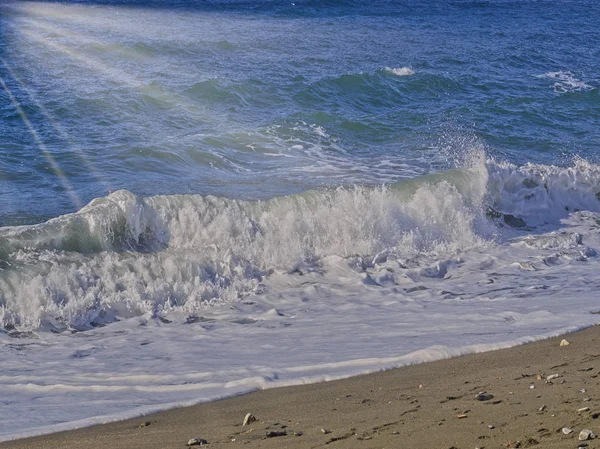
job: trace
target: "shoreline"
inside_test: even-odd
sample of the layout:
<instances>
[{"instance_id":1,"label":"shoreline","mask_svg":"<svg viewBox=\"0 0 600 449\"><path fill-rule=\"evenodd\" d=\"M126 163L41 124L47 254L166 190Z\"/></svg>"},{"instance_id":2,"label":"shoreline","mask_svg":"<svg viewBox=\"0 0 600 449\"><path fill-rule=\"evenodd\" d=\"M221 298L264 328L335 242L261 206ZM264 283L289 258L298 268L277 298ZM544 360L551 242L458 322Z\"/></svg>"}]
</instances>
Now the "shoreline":
<instances>
[{"instance_id":1,"label":"shoreline","mask_svg":"<svg viewBox=\"0 0 600 449\"><path fill-rule=\"evenodd\" d=\"M0 448L13 449L36 447L43 442L62 448L98 447L109 448L183 448L190 438L204 438L211 446L288 447L345 447L370 448L397 447L409 444L413 447L532 447L538 445L551 448L577 447L579 432L586 428L600 435L600 390L598 380L600 373L600 349L597 355L594 348L600 340L600 326L596 325L574 333L498 350L471 354L332 381L295 386L271 388L189 407L172 409L143 417L0 443ZM249 426L241 426L246 413L252 413L258 420ZM482 402L474 398L482 390L494 397ZM286 435L268 438L266 432L286 432ZM571 343L567 347L558 345L564 337ZM565 426L573 431L566 435L560 430ZM585 442L591 448L600 439ZM554 373L558 378L547 380Z\"/></svg>"}]
</instances>

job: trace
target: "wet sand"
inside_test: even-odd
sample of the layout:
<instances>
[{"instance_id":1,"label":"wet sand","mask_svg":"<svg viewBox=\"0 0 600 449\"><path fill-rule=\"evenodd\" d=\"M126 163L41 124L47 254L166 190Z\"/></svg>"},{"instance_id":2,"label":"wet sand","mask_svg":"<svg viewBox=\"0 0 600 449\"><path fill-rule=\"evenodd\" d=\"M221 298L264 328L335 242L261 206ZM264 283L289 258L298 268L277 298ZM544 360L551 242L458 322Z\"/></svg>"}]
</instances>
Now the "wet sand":
<instances>
[{"instance_id":1,"label":"wet sand","mask_svg":"<svg viewBox=\"0 0 600 449\"><path fill-rule=\"evenodd\" d=\"M1 449L15 449L49 447L54 448L153 449L184 448L190 438L204 438L210 448L423 448L460 449L522 447L557 448L600 447L600 438L581 442L577 439L581 430L588 429L600 435L600 325L573 334L503 350L470 355L331 382L266 390L203 405L169 411L131 420L0 444ZM258 420L247 426L241 426L245 416L250 411ZM267 432L286 433L281 436L267 437ZM567 346L559 346L564 337L571 343ZM573 431L565 436L562 429L566 427ZM485 395L477 399L476 394L485 391Z\"/></svg>"}]
</instances>

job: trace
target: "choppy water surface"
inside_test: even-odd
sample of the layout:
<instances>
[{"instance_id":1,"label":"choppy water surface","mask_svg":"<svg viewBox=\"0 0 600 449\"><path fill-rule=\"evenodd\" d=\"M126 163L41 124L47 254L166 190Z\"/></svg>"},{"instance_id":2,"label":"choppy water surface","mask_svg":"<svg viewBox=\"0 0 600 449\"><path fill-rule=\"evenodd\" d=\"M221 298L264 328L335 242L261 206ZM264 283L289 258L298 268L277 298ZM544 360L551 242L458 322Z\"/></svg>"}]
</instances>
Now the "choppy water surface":
<instances>
[{"instance_id":1,"label":"choppy water surface","mask_svg":"<svg viewBox=\"0 0 600 449\"><path fill-rule=\"evenodd\" d=\"M600 216L600 5L590 1L383 1L372 3L345 1L164 1L0 2L0 389L0 439L85 425L275 385L321 380L408 363L514 344L596 323Z\"/></svg>"},{"instance_id":2,"label":"choppy water surface","mask_svg":"<svg viewBox=\"0 0 600 449\"><path fill-rule=\"evenodd\" d=\"M250 199L267 198L331 184L391 182L448 167L448 148L465 152L464 137L481 139L491 153L513 162L563 163L572 154L593 158L598 144L599 39L596 20L600 12L595 2L382 2L364 7L358 2L162 2L4 2L1 15L0 72L5 84L0 112L2 181L0 188L3 223L34 222L75 210L93 198L123 188L140 195L195 193Z\"/></svg>"}]
</instances>

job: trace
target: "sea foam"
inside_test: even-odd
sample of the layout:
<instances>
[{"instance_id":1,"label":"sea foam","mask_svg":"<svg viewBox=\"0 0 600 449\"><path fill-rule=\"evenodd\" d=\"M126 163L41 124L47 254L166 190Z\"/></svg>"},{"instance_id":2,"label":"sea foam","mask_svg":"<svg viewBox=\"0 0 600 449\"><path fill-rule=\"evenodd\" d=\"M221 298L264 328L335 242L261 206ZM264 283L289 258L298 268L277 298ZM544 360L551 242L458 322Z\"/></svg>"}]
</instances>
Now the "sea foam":
<instances>
[{"instance_id":1,"label":"sea foam","mask_svg":"<svg viewBox=\"0 0 600 449\"><path fill-rule=\"evenodd\" d=\"M396 68L386 67L385 70L397 76L408 76L413 75L416 73L411 67L405 66L407 67L400 67Z\"/></svg>"},{"instance_id":2,"label":"sea foam","mask_svg":"<svg viewBox=\"0 0 600 449\"><path fill-rule=\"evenodd\" d=\"M320 190L263 201L244 201L197 195L138 197L127 191L120 191L93 201L77 213L61 216L39 225L0 228L0 292L0 314L4 327L31 330L51 321L55 327L85 329L124 317L138 316L147 313L159 314L174 310L193 312L208 305L231 302L257 291L261 283L274 272L292 272L302 266L319 266L326 257L373 259L380 254L421 264L477 248L496 244L512 228L529 230L560 225L560 221L576 211L600 212L600 167L580 159L567 168L530 164L520 167L505 163L498 163L481 158L469 167L409 180L383 187L354 186Z\"/></svg>"},{"instance_id":3,"label":"sea foam","mask_svg":"<svg viewBox=\"0 0 600 449\"><path fill-rule=\"evenodd\" d=\"M593 86L590 85L581 80L577 79L573 73L569 71L558 71L554 72L548 72L544 74L535 76L538 78L545 78L555 81L552 87L556 93L563 93L585 91L593 89Z\"/></svg>"},{"instance_id":4,"label":"sea foam","mask_svg":"<svg viewBox=\"0 0 600 449\"><path fill-rule=\"evenodd\" d=\"M4 362L0 381L5 405L0 404L0 439L66 429L229 396L261 388L334 379L386 368L508 346L597 323L597 281L600 216L600 167L578 158L570 167L497 163L477 153L465 167L381 187L353 186L319 190L263 201L243 201L200 195L140 197L123 190L95 200L75 214L61 216L40 225L0 228L0 292L0 357Z\"/></svg>"}]
</instances>

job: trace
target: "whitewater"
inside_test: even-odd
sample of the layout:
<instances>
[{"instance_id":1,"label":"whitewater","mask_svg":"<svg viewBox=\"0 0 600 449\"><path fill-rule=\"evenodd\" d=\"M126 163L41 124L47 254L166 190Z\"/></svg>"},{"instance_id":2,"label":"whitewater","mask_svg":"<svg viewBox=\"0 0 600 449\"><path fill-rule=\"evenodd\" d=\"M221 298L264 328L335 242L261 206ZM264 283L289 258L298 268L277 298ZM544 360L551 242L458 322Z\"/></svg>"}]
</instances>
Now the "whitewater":
<instances>
[{"instance_id":1,"label":"whitewater","mask_svg":"<svg viewBox=\"0 0 600 449\"><path fill-rule=\"evenodd\" d=\"M424 2L383 1L374 8L355 2L259 2L220 0L35 2L0 1L0 441L103 423L274 387L331 380L416 363L508 347L574 331L600 322L600 190L599 77L598 4L576 0L566 12L561 2L484 1Z\"/></svg>"},{"instance_id":2,"label":"whitewater","mask_svg":"<svg viewBox=\"0 0 600 449\"><path fill-rule=\"evenodd\" d=\"M346 187L254 202L191 195L141 198L123 190L93 201L80 211L36 225L0 229L3 270L0 274L3 303L0 314L4 329L0 334L3 369L1 377L4 439L110 421L271 387L326 380L467 353L505 347L574 330L597 323L600 309L596 299L600 218L600 168L579 159L569 168L499 164L478 155L473 166L385 187Z\"/></svg>"}]
</instances>

